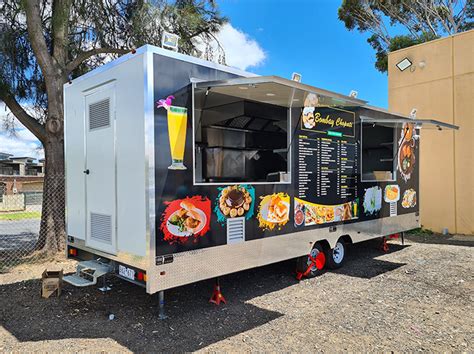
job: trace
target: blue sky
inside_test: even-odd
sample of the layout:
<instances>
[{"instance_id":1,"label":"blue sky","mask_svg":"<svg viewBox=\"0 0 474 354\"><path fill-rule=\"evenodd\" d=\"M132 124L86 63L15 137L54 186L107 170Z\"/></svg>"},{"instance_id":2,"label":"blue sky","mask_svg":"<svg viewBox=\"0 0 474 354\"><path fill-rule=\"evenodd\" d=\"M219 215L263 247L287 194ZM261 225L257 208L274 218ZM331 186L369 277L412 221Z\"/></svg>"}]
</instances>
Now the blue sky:
<instances>
[{"instance_id":1,"label":"blue sky","mask_svg":"<svg viewBox=\"0 0 474 354\"><path fill-rule=\"evenodd\" d=\"M356 32L349 32L337 17L337 12L341 0L217 0L222 14L228 17L232 26L245 33L261 47L266 57L259 65L247 67L247 70L263 75L276 75L289 78L294 71L302 74L304 83L345 94L353 90L359 91L359 98L369 101L370 104L386 108L388 104L387 75L380 73L374 67L375 53L366 40L369 35Z\"/></svg>"},{"instance_id":2,"label":"blue sky","mask_svg":"<svg viewBox=\"0 0 474 354\"><path fill-rule=\"evenodd\" d=\"M304 83L348 95L351 90L357 90L360 98L376 106L387 108L387 76L377 71L374 66L375 53L366 40L369 35L356 32L349 32L337 17L337 10L342 0L217 0L222 14L229 18L230 22L222 28L217 36L226 52L227 64L262 75L274 75L289 78L294 71L302 74ZM43 152L38 149L39 142L22 126L18 124L17 137L13 138L0 128L0 151L12 153L17 156L43 157ZM0 118L7 112L0 102Z\"/></svg>"}]
</instances>

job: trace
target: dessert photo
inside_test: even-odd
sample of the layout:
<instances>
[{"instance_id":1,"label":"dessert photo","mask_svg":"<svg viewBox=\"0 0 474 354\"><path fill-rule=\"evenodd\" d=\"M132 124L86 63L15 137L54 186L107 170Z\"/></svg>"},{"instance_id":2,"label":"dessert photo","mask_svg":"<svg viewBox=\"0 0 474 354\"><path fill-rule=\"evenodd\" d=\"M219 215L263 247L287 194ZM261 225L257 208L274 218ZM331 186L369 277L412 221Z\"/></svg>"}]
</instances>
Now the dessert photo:
<instances>
[{"instance_id":1,"label":"dessert photo","mask_svg":"<svg viewBox=\"0 0 474 354\"><path fill-rule=\"evenodd\" d=\"M219 194L218 199L217 211L222 214L223 218L232 218L246 216L246 218L253 216L253 211L249 216L248 212L253 209L254 200L253 193L253 187L249 186L237 185L229 186L222 189Z\"/></svg>"}]
</instances>

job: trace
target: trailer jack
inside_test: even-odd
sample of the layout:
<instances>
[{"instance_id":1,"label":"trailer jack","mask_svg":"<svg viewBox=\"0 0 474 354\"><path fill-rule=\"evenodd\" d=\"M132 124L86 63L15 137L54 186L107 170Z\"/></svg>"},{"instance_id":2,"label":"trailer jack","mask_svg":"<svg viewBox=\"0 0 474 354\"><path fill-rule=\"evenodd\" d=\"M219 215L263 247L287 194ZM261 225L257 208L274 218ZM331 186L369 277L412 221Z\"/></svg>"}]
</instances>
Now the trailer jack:
<instances>
[{"instance_id":1,"label":"trailer jack","mask_svg":"<svg viewBox=\"0 0 474 354\"><path fill-rule=\"evenodd\" d=\"M159 300L159 319L162 320L167 319L168 317L165 313L165 308L164 291L162 290L158 292Z\"/></svg>"},{"instance_id":2,"label":"trailer jack","mask_svg":"<svg viewBox=\"0 0 474 354\"><path fill-rule=\"evenodd\" d=\"M216 278L216 283L215 281L213 293L209 301L210 303L214 303L216 305L220 305L221 301L222 302L226 305L226 301L220 289L219 278Z\"/></svg>"},{"instance_id":3,"label":"trailer jack","mask_svg":"<svg viewBox=\"0 0 474 354\"><path fill-rule=\"evenodd\" d=\"M381 250L386 253L389 252L389 244L387 243L387 239L399 239L401 240L401 244L404 245L404 232L400 232L402 233L397 233L382 237L382 241L380 247Z\"/></svg>"},{"instance_id":4,"label":"trailer jack","mask_svg":"<svg viewBox=\"0 0 474 354\"><path fill-rule=\"evenodd\" d=\"M382 252L387 253L389 252L389 246L387 242L387 237L383 236L385 237L382 237L382 241L380 245L380 248Z\"/></svg>"}]
</instances>

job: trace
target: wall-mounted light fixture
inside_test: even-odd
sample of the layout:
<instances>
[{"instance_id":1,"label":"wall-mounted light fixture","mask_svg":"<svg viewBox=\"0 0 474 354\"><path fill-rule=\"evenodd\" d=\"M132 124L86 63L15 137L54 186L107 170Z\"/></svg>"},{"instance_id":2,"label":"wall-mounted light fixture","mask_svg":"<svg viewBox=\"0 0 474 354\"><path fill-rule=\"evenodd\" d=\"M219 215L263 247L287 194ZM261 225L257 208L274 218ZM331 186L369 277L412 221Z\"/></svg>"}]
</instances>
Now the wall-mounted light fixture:
<instances>
[{"instance_id":1,"label":"wall-mounted light fixture","mask_svg":"<svg viewBox=\"0 0 474 354\"><path fill-rule=\"evenodd\" d=\"M412 66L412 62L407 58L405 58L396 64L397 68L401 71L403 71Z\"/></svg>"},{"instance_id":2,"label":"wall-mounted light fixture","mask_svg":"<svg viewBox=\"0 0 474 354\"><path fill-rule=\"evenodd\" d=\"M302 76L301 74L294 72L292 75L292 81L301 82Z\"/></svg>"}]
</instances>

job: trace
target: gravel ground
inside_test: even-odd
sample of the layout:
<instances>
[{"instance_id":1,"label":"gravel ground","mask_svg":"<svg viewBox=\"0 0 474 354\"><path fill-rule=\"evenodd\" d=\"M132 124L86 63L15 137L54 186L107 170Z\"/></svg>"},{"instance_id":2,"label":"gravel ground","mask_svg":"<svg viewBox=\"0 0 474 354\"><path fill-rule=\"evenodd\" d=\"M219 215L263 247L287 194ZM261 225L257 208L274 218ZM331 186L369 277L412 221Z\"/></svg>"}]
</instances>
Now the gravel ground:
<instances>
[{"instance_id":1,"label":"gravel ground","mask_svg":"<svg viewBox=\"0 0 474 354\"><path fill-rule=\"evenodd\" d=\"M473 351L474 315L473 311L474 269L473 256L474 236L446 237L439 235L412 235L402 247L397 241L391 242L389 254L381 254L374 240L352 246L345 266L338 271L328 272L317 278L297 282L293 273L294 261L284 262L227 276L220 280L228 304L217 307L207 302L212 290L212 281L205 281L171 290L166 292L168 320L160 321L157 317L157 295L149 296L141 288L117 279L112 279L113 291L103 295L95 288L76 288L66 285L60 298L41 299L39 276L45 266L73 269L74 263L61 261L50 264L19 268L14 273L0 274L0 352L62 351L89 352L108 351L316 351L416 351ZM115 320L108 320L111 313L115 315Z\"/></svg>"}]
</instances>

